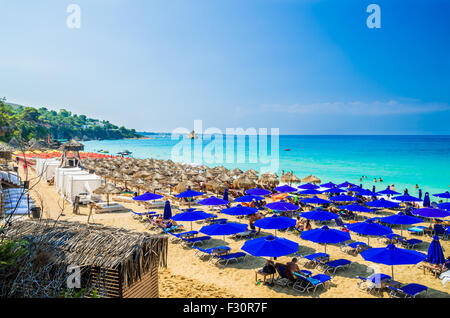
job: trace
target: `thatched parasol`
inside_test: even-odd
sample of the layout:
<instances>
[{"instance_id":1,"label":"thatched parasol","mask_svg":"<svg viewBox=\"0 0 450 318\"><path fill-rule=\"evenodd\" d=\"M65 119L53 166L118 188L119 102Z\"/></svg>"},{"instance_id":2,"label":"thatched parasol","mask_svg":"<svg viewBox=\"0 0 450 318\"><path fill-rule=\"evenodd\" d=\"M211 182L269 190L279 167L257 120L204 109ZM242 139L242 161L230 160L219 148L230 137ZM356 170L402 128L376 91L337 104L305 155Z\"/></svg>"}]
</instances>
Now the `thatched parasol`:
<instances>
[{"instance_id":1,"label":"thatched parasol","mask_svg":"<svg viewBox=\"0 0 450 318\"><path fill-rule=\"evenodd\" d=\"M312 175L310 175L306 177L301 180L303 183L307 183L320 184L321 182L322 181L318 178Z\"/></svg>"},{"instance_id":2,"label":"thatched parasol","mask_svg":"<svg viewBox=\"0 0 450 318\"><path fill-rule=\"evenodd\" d=\"M109 195L112 194L118 194L122 192L120 189L109 183L108 183L105 185L100 187L95 190L94 191L95 194L106 194L107 196L107 204L109 207Z\"/></svg>"}]
</instances>

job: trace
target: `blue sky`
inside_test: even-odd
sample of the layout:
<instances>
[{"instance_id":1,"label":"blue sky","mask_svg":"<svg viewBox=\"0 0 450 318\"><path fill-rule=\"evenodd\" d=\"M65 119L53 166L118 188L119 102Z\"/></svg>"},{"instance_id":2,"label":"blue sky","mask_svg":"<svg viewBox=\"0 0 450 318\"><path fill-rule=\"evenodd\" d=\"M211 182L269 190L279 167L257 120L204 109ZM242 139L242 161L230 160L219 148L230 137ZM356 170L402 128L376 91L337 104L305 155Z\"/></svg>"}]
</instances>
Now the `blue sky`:
<instances>
[{"instance_id":1,"label":"blue sky","mask_svg":"<svg viewBox=\"0 0 450 318\"><path fill-rule=\"evenodd\" d=\"M53 109L65 108L75 113L103 119L141 131L171 131L177 127L192 128L194 119L203 119L203 127L234 128L280 128L280 134L450 134L450 102L450 1L397 1L243 0L88 0L23 0L11 1L1 0L0 38L2 45L0 52L0 96L5 96L10 102ZM81 7L81 29L70 29L66 27L67 7L72 2ZM377 3L381 9L381 29L369 29L366 25L367 5Z\"/></svg>"}]
</instances>

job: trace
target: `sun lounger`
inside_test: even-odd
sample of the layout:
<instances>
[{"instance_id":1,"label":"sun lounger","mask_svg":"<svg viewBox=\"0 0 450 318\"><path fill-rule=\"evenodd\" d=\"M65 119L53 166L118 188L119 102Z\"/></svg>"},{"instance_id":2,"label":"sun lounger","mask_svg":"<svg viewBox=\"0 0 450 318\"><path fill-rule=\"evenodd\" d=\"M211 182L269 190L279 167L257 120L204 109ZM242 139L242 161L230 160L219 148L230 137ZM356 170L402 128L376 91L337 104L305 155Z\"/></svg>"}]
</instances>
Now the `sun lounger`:
<instances>
[{"instance_id":1,"label":"sun lounger","mask_svg":"<svg viewBox=\"0 0 450 318\"><path fill-rule=\"evenodd\" d=\"M332 279L330 276L323 274L317 274L311 277L305 276L299 273L294 273L294 274L297 279L293 285L293 289L297 291L303 292L308 291L309 293L312 289L314 293L315 292L319 286L323 286L325 289L325 284L331 280Z\"/></svg>"},{"instance_id":2,"label":"sun lounger","mask_svg":"<svg viewBox=\"0 0 450 318\"><path fill-rule=\"evenodd\" d=\"M426 227L424 226L414 226L416 227L411 227L407 229L407 230L413 234L423 235L424 233L424 231Z\"/></svg>"},{"instance_id":3,"label":"sun lounger","mask_svg":"<svg viewBox=\"0 0 450 318\"><path fill-rule=\"evenodd\" d=\"M219 218L213 218L215 219L210 219L209 222L209 224L213 224L222 222L223 221L227 221L227 219L226 218L222 218L218 219Z\"/></svg>"},{"instance_id":4,"label":"sun lounger","mask_svg":"<svg viewBox=\"0 0 450 318\"><path fill-rule=\"evenodd\" d=\"M295 281L290 278L287 274L287 267L285 264L277 263L275 264L275 268L278 274L278 277L273 281L277 284L284 287L284 286L288 286L293 284Z\"/></svg>"},{"instance_id":5,"label":"sun lounger","mask_svg":"<svg viewBox=\"0 0 450 318\"><path fill-rule=\"evenodd\" d=\"M164 208L165 204L165 201L150 201L152 202L147 202L145 203L148 207L153 208Z\"/></svg>"},{"instance_id":6,"label":"sun lounger","mask_svg":"<svg viewBox=\"0 0 450 318\"><path fill-rule=\"evenodd\" d=\"M186 238L181 238L181 239L186 246L191 246L193 247L198 244L202 244L205 242L210 240L212 238L209 236L200 236L202 237Z\"/></svg>"},{"instance_id":7,"label":"sun lounger","mask_svg":"<svg viewBox=\"0 0 450 318\"><path fill-rule=\"evenodd\" d=\"M308 261L303 265L310 265L314 267L317 267L321 262L325 262L329 260L329 254L325 253L316 253L308 255L300 256Z\"/></svg>"},{"instance_id":8,"label":"sun lounger","mask_svg":"<svg viewBox=\"0 0 450 318\"><path fill-rule=\"evenodd\" d=\"M167 232L173 237L172 241L175 242L180 241L184 238L189 238L198 234L198 232L196 231L191 231L187 232L177 233Z\"/></svg>"},{"instance_id":9,"label":"sun lounger","mask_svg":"<svg viewBox=\"0 0 450 318\"><path fill-rule=\"evenodd\" d=\"M123 206L119 204L101 205L99 206L97 203L96 213L100 213L117 212L127 212L131 210Z\"/></svg>"},{"instance_id":10,"label":"sun lounger","mask_svg":"<svg viewBox=\"0 0 450 318\"><path fill-rule=\"evenodd\" d=\"M325 273L328 272L331 274L335 274L338 269L347 268L352 264L352 262L348 260L344 259L339 259L331 261L322 264L321 266Z\"/></svg>"},{"instance_id":11,"label":"sun lounger","mask_svg":"<svg viewBox=\"0 0 450 318\"><path fill-rule=\"evenodd\" d=\"M247 255L246 253L242 252L236 252L236 253L221 255L213 255L215 256L213 257L217 259L216 264L218 264L227 265L230 261L234 261L238 262L240 260L244 260Z\"/></svg>"},{"instance_id":12,"label":"sun lounger","mask_svg":"<svg viewBox=\"0 0 450 318\"><path fill-rule=\"evenodd\" d=\"M222 255L227 253L230 251L230 247L226 246L222 246L205 249L204 249L197 247L194 246L194 247L197 251L196 250L195 255L199 256L201 258L206 258L207 260L211 260L214 256L215 255Z\"/></svg>"},{"instance_id":13,"label":"sun lounger","mask_svg":"<svg viewBox=\"0 0 450 318\"><path fill-rule=\"evenodd\" d=\"M399 288L395 288L390 286L387 287L390 289L389 296L395 298L414 298L418 295L424 292L425 292L426 295L428 291L428 287L419 284L411 283Z\"/></svg>"},{"instance_id":14,"label":"sun lounger","mask_svg":"<svg viewBox=\"0 0 450 318\"><path fill-rule=\"evenodd\" d=\"M370 293L375 290L379 292L380 293L383 288L384 288L384 284L383 283L390 280L391 276L384 274L380 273L378 274L374 274L366 278L359 276L356 277L360 280L357 285L360 289L364 290Z\"/></svg>"},{"instance_id":15,"label":"sun lounger","mask_svg":"<svg viewBox=\"0 0 450 318\"><path fill-rule=\"evenodd\" d=\"M418 239L411 239L407 240L403 238L399 239L398 238L398 242L403 246L407 248L414 248L415 246L420 244L424 242L423 241Z\"/></svg>"},{"instance_id":16,"label":"sun lounger","mask_svg":"<svg viewBox=\"0 0 450 318\"><path fill-rule=\"evenodd\" d=\"M363 242L352 242L354 243L344 244L341 246L341 250L346 252L350 254L356 255L363 251L371 248L370 246Z\"/></svg>"},{"instance_id":17,"label":"sun lounger","mask_svg":"<svg viewBox=\"0 0 450 318\"><path fill-rule=\"evenodd\" d=\"M257 231L255 230L249 230L239 233L233 235L232 237L236 239L245 238L251 238L256 236L257 235Z\"/></svg>"}]
</instances>

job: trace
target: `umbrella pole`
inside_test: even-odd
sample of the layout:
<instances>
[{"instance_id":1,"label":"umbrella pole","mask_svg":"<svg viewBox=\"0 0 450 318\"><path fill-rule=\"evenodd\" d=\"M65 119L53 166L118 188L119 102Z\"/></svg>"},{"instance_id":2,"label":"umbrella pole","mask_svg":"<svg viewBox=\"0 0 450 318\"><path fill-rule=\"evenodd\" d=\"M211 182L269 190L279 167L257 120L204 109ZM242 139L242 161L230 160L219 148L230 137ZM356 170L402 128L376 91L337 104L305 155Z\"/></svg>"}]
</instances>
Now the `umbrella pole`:
<instances>
[{"instance_id":1,"label":"umbrella pole","mask_svg":"<svg viewBox=\"0 0 450 318\"><path fill-rule=\"evenodd\" d=\"M325 252L326 254L326 249L327 245L325 242Z\"/></svg>"},{"instance_id":2,"label":"umbrella pole","mask_svg":"<svg viewBox=\"0 0 450 318\"><path fill-rule=\"evenodd\" d=\"M393 265L391 265L391 268L392 278L394 281L394 274Z\"/></svg>"}]
</instances>

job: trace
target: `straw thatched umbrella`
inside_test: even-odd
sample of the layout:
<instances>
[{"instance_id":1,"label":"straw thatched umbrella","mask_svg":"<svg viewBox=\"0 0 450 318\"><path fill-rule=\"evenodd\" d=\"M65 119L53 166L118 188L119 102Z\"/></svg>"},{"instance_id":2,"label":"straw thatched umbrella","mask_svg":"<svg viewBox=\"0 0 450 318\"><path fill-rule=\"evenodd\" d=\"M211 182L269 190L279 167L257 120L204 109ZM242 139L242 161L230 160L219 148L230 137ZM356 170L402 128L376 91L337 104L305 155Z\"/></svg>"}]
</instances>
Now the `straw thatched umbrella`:
<instances>
[{"instance_id":1,"label":"straw thatched umbrella","mask_svg":"<svg viewBox=\"0 0 450 318\"><path fill-rule=\"evenodd\" d=\"M108 183L105 185L100 187L95 190L94 191L95 194L106 194L107 196L107 204L109 207L109 195L112 194L117 194L121 193L121 190L113 185Z\"/></svg>"},{"instance_id":2,"label":"straw thatched umbrella","mask_svg":"<svg viewBox=\"0 0 450 318\"><path fill-rule=\"evenodd\" d=\"M318 178L312 175L310 175L302 179L303 184L304 183L308 183L319 184L321 183L321 180Z\"/></svg>"}]
</instances>

